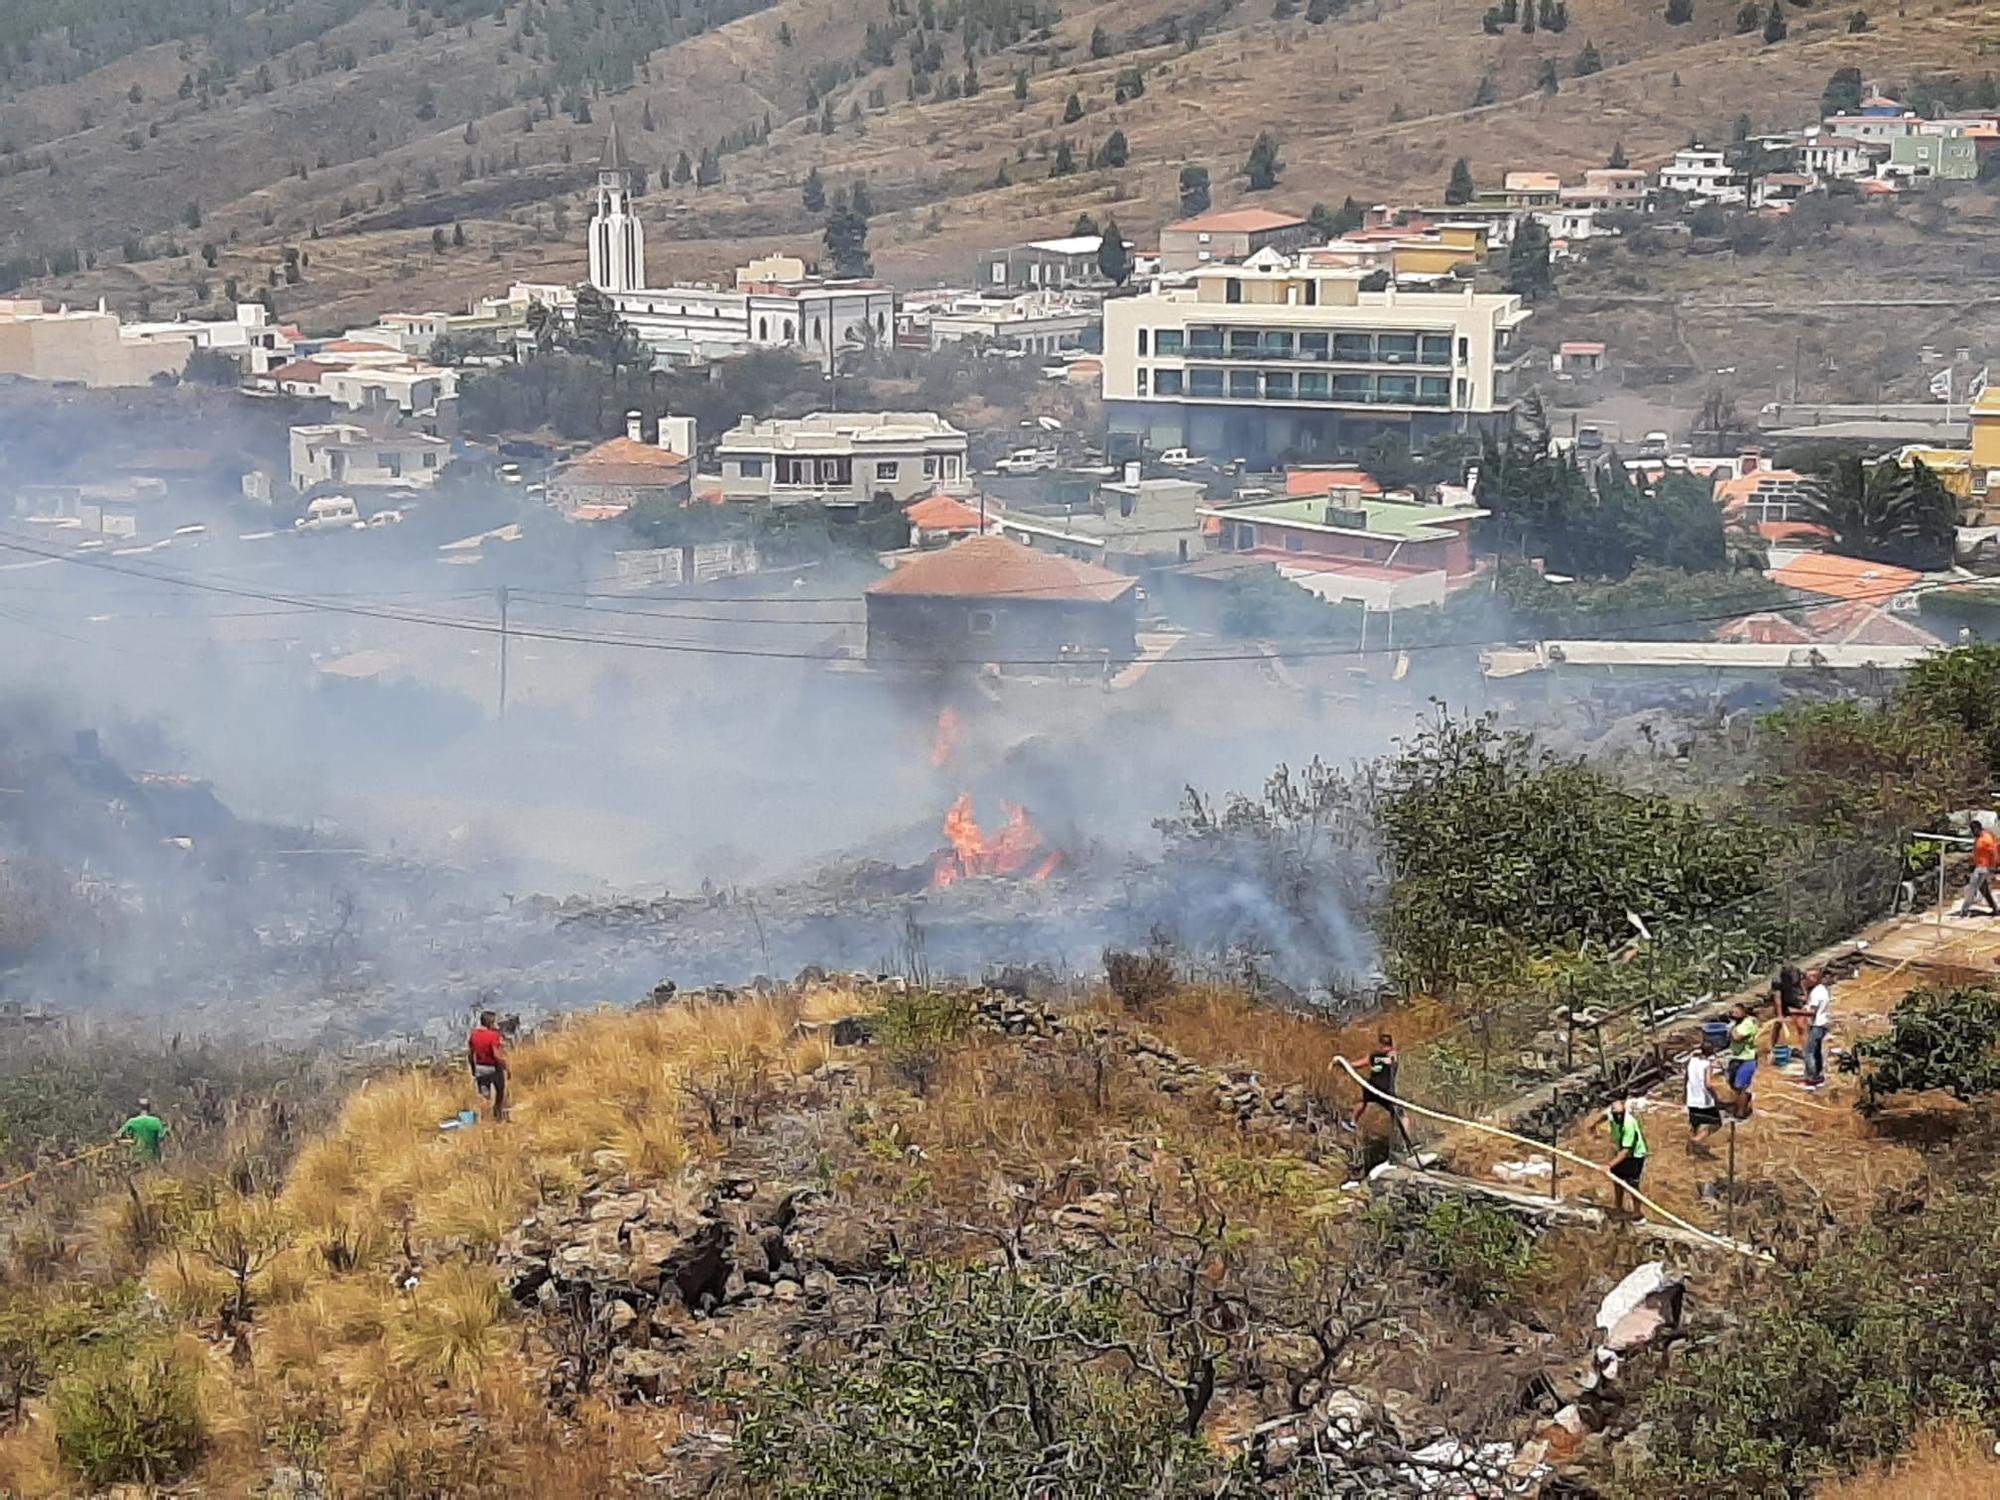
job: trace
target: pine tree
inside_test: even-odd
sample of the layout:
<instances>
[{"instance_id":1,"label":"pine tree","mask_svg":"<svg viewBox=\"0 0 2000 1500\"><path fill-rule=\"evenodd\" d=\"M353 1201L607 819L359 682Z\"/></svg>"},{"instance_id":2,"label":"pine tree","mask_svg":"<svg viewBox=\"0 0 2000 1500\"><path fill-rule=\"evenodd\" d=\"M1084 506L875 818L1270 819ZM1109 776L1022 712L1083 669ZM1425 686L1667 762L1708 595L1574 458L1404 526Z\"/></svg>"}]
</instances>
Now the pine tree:
<instances>
[{"instance_id":1,"label":"pine tree","mask_svg":"<svg viewBox=\"0 0 2000 1500\"><path fill-rule=\"evenodd\" d=\"M1763 20L1763 10L1756 0L1745 0L1736 17L1736 32L1740 35L1756 32Z\"/></svg>"},{"instance_id":2,"label":"pine tree","mask_svg":"<svg viewBox=\"0 0 2000 1500\"><path fill-rule=\"evenodd\" d=\"M1668 0L1665 12L1665 19L1668 24L1677 26L1687 24L1693 20L1693 7L1692 0Z\"/></svg>"},{"instance_id":3,"label":"pine tree","mask_svg":"<svg viewBox=\"0 0 2000 1500\"><path fill-rule=\"evenodd\" d=\"M834 275L843 278L862 278L873 274L873 265L867 253L868 216L844 196L836 194L833 213L829 216L823 235L823 243Z\"/></svg>"},{"instance_id":4,"label":"pine tree","mask_svg":"<svg viewBox=\"0 0 2000 1500\"><path fill-rule=\"evenodd\" d=\"M687 185L693 177L693 167L688 153L683 150L678 153L673 169L672 180L677 185Z\"/></svg>"},{"instance_id":5,"label":"pine tree","mask_svg":"<svg viewBox=\"0 0 2000 1500\"><path fill-rule=\"evenodd\" d=\"M1538 88L1547 95L1555 95L1559 90L1559 76L1554 59L1544 59L1538 79Z\"/></svg>"},{"instance_id":6,"label":"pine tree","mask_svg":"<svg viewBox=\"0 0 2000 1500\"><path fill-rule=\"evenodd\" d=\"M723 181L719 158L712 147L704 147L696 168L695 182L698 187L703 187L716 185Z\"/></svg>"},{"instance_id":7,"label":"pine tree","mask_svg":"<svg viewBox=\"0 0 2000 1500\"><path fill-rule=\"evenodd\" d=\"M1097 259L1099 272L1116 285L1123 285L1131 274L1132 266L1128 248L1114 218L1108 218L1102 232L1102 239Z\"/></svg>"},{"instance_id":8,"label":"pine tree","mask_svg":"<svg viewBox=\"0 0 2000 1500\"><path fill-rule=\"evenodd\" d=\"M1778 0L1773 0L1769 10L1764 20L1762 34L1765 45L1773 45L1785 39L1788 34L1788 24Z\"/></svg>"},{"instance_id":9,"label":"pine tree","mask_svg":"<svg viewBox=\"0 0 2000 1500\"><path fill-rule=\"evenodd\" d=\"M1082 119L1084 112L1080 97L1075 91L1068 96L1063 116L1063 123L1067 124L1076 122Z\"/></svg>"},{"instance_id":10,"label":"pine tree","mask_svg":"<svg viewBox=\"0 0 2000 1500\"><path fill-rule=\"evenodd\" d=\"M1461 157L1454 162L1444 194L1444 202L1452 207L1469 203L1475 195L1476 185L1466 159Z\"/></svg>"},{"instance_id":11,"label":"pine tree","mask_svg":"<svg viewBox=\"0 0 2000 1500\"><path fill-rule=\"evenodd\" d=\"M642 118L641 123L642 129L648 132L655 132L658 126L650 106L650 100L646 100L642 107Z\"/></svg>"},{"instance_id":12,"label":"pine tree","mask_svg":"<svg viewBox=\"0 0 2000 1500\"><path fill-rule=\"evenodd\" d=\"M1059 142L1051 164L1050 177L1069 176L1075 169L1073 149L1068 139Z\"/></svg>"},{"instance_id":13,"label":"pine tree","mask_svg":"<svg viewBox=\"0 0 2000 1500\"><path fill-rule=\"evenodd\" d=\"M1101 165L1112 168L1122 168L1127 164L1129 157L1129 145L1123 130L1114 130L1106 140L1100 152Z\"/></svg>"},{"instance_id":14,"label":"pine tree","mask_svg":"<svg viewBox=\"0 0 2000 1500\"><path fill-rule=\"evenodd\" d=\"M1111 56L1113 49L1110 37L1103 26L1099 25L1093 28L1089 44L1090 56L1096 60Z\"/></svg>"},{"instance_id":15,"label":"pine tree","mask_svg":"<svg viewBox=\"0 0 2000 1500\"><path fill-rule=\"evenodd\" d=\"M1603 62L1593 43L1587 41L1584 49L1580 52L1574 63L1574 76L1581 78L1603 71Z\"/></svg>"},{"instance_id":16,"label":"pine tree","mask_svg":"<svg viewBox=\"0 0 2000 1500\"><path fill-rule=\"evenodd\" d=\"M1623 148L1622 141L1615 142L1607 161L1607 168L1621 170L1629 168L1629 161Z\"/></svg>"},{"instance_id":17,"label":"pine tree","mask_svg":"<svg viewBox=\"0 0 2000 1500\"><path fill-rule=\"evenodd\" d=\"M1524 35L1531 35L1535 32L1537 19L1535 0L1523 0L1521 30Z\"/></svg>"},{"instance_id":18,"label":"pine tree","mask_svg":"<svg viewBox=\"0 0 2000 1500\"><path fill-rule=\"evenodd\" d=\"M1018 101L1025 101L1029 94L1027 73L1017 70L1014 75L1013 88L1013 98Z\"/></svg>"},{"instance_id":19,"label":"pine tree","mask_svg":"<svg viewBox=\"0 0 2000 1500\"><path fill-rule=\"evenodd\" d=\"M826 203L823 181L817 167L811 168L803 181L801 190L803 207L809 212L816 214L824 210Z\"/></svg>"},{"instance_id":20,"label":"pine tree","mask_svg":"<svg viewBox=\"0 0 2000 1500\"><path fill-rule=\"evenodd\" d=\"M1244 169L1250 190L1255 191L1269 190L1277 185L1283 164L1280 158L1278 141L1267 131L1260 131L1247 157Z\"/></svg>"},{"instance_id":21,"label":"pine tree","mask_svg":"<svg viewBox=\"0 0 2000 1500\"><path fill-rule=\"evenodd\" d=\"M1181 169L1178 182L1179 210L1182 217L1192 217L1207 211L1211 203L1210 174L1204 166L1188 165Z\"/></svg>"},{"instance_id":22,"label":"pine tree","mask_svg":"<svg viewBox=\"0 0 2000 1500\"><path fill-rule=\"evenodd\" d=\"M1478 108L1494 104L1497 100L1497 92L1493 76L1489 73L1482 75L1472 100L1471 107Z\"/></svg>"}]
</instances>

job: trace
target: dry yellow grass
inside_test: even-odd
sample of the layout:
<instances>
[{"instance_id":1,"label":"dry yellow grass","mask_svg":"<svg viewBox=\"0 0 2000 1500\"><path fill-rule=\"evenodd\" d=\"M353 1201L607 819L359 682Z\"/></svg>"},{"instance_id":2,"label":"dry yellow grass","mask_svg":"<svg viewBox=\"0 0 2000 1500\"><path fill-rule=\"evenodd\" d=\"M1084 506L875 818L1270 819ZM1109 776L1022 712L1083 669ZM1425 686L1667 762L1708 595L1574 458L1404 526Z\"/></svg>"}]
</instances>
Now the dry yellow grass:
<instances>
[{"instance_id":1,"label":"dry yellow grass","mask_svg":"<svg viewBox=\"0 0 2000 1500\"><path fill-rule=\"evenodd\" d=\"M1969 1428L1941 1427L1923 1431L1908 1454L1889 1464L1876 1466L1855 1476L1826 1485L1817 1492L1819 1500L1989 1500L2000 1493L2000 1461L1992 1436Z\"/></svg>"}]
</instances>

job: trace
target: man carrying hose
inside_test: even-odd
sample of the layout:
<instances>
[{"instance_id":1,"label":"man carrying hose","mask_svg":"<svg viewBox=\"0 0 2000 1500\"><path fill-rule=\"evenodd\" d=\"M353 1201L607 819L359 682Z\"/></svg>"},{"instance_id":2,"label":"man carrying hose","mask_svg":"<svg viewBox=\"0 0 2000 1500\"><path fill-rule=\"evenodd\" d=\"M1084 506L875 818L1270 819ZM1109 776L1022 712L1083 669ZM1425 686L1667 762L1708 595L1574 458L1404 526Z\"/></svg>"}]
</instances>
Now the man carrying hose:
<instances>
[{"instance_id":1,"label":"man carrying hose","mask_svg":"<svg viewBox=\"0 0 2000 1500\"><path fill-rule=\"evenodd\" d=\"M163 1139L167 1132L167 1126L152 1110L148 1099L140 1098L137 1112L122 1125L118 1134L120 1139L128 1139L132 1142L134 1158L143 1165L156 1165L161 1160Z\"/></svg>"},{"instance_id":2,"label":"man carrying hose","mask_svg":"<svg viewBox=\"0 0 2000 1500\"><path fill-rule=\"evenodd\" d=\"M1638 1217L1638 1206L1626 1189L1636 1190L1642 1175L1648 1150L1637 1112L1630 1100L1621 1098L1613 1101L1605 1115L1618 1154L1608 1166L1614 1181L1614 1211L1621 1216Z\"/></svg>"}]
</instances>

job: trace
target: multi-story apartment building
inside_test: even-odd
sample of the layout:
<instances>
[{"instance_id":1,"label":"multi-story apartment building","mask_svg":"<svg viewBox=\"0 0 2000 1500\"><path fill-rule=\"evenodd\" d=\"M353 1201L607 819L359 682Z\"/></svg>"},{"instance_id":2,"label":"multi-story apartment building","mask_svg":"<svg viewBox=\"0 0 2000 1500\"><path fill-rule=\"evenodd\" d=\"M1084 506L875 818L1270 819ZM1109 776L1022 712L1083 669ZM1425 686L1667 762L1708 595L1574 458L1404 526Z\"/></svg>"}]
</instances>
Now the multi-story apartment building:
<instances>
[{"instance_id":1,"label":"multi-story apartment building","mask_svg":"<svg viewBox=\"0 0 2000 1500\"><path fill-rule=\"evenodd\" d=\"M776 503L816 501L831 505L855 505L883 495L899 502L941 491L964 493L968 487L967 435L932 412L874 412L870 413L817 413L798 419L746 420L722 436L717 447L724 501L769 500Z\"/></svg>"},{"instance_id":2,"label":"multi-story apartment building","mask_svg":"<svg viewBox=\"0 0 2000 1500\"><path fill-rule=\"evenodd\" d=\"M1110 433L1133 436L1150 448L1186 447L1220 461L1240 458L1267 467L1283 458L1355 453L1386 432L1419 447L1436 434L1507 424L1517 400L1516 379L1528 360L1515 335L1530 314L1518 297L1474 292L1363 292L1356 271L1305 268L1289 264L1214 268L1195 273L1190 284L1107 301L1104 311L1104 399Z\"/></svg>"}]
</instances>

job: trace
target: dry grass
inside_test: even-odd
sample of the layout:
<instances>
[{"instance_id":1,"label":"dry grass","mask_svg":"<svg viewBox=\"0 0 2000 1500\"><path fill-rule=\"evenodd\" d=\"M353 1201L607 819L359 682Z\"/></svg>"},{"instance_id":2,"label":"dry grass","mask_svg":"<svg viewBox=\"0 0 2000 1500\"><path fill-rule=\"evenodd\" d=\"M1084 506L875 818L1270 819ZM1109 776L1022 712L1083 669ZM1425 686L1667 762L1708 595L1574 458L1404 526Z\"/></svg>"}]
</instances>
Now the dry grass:
<instances>
[{"instance_id":1,"label":"dry grass","mask_svg":"<svg viewBox=\"0 0 2000 1500\"><path fill-rule=\"evenodd\" d=\"M1820 1500L1989 1500L2000 1492L2000 1459L1991 1435L1965 1427L1936 1427L1921 1432L1909 1453L1889 1464L1875 1466L1855 1476L1826 1485L1817 1492Z\"/></svg>"}]
</instances>

